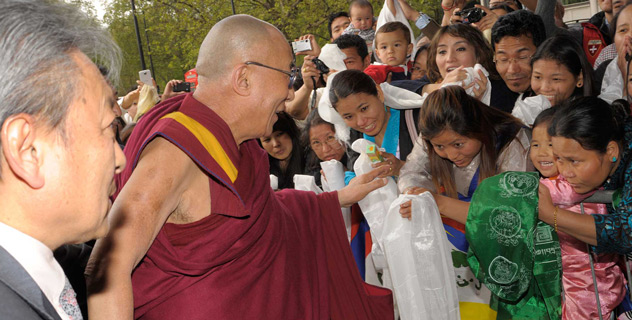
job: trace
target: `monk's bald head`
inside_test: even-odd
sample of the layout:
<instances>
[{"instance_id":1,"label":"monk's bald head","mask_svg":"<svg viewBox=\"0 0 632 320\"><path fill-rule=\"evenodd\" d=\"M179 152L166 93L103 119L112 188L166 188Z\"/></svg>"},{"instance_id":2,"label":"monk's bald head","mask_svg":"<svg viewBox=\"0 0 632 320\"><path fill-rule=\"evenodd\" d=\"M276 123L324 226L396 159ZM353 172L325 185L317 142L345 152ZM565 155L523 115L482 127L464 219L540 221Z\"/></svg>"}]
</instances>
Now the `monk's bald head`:
<instances>
[{"instance_id":1,"label":"monk's bald head","mask_svg":"<svg viewBox=\"0 0 632 320\"><path fill-rule=\"evenodd\" d=\"M196 66L196 70L199 76L204 77L212 81L227 77L235 64L242 63L249 60L263 60L270 56L274 56L275 50L285 50L286 45L289 48L282 33L271 24L247 15L234 15L217 22L209 32L201 45ZM275 46L285 46L281 48L275 48Z\"/></svg>"}]
</instances>

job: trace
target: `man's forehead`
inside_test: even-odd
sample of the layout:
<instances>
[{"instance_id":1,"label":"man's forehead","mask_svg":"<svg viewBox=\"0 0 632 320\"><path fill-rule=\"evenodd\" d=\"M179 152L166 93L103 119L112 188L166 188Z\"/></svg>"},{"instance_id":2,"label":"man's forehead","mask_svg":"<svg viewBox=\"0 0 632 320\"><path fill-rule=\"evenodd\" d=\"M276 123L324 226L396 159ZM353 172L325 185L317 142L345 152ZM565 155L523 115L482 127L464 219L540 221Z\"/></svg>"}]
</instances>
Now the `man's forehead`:
<instances>
[{"instance_id":1,"label":"man's forehead","mask_svg":"<svg viewBox=\"0 0 632 320\"><path fill-rule=\"evenodd\" d=\"M342 25L348 23L350 23L349 18L345 17L346 16L342 16L335 19L334 20L332 24L336 25L337 26Z\"/></svg>"},{"instance_id":2,"label":"man's forehead","mask_svg":"<svg viewBox=\"0 0 632 320\"><path fill-rule=\"evenodd\" d=\"M496 52L500 51L504 51L507 53L518 51L535 49L536 47L531 36L522 35L517 37L510 36L506 36L500 39L500 40L496 45Z\"/></svg>"},{"instance_id":3,"label":"man's forehead","mask_svg":"<svg viewBox=\"0 0 632 320\"><path fill-rule=\"evenodd\" d=\"M353 47L349 47L344 49L340 49L346 56L346 58L359 57L358 51L357 48Z\"/></svg>"}]
</instances>

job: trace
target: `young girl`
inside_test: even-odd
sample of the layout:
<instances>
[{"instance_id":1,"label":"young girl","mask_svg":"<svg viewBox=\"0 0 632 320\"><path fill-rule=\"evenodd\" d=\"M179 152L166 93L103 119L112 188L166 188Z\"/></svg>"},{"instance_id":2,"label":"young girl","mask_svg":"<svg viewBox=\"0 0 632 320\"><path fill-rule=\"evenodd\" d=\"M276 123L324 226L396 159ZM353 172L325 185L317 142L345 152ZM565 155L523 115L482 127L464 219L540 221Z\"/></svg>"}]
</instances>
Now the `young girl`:
<instances>
[{"instance_id":1,"label":"young girl","mask_svg":"<svg viewBox=\"0 0 632 320\"><path fill-rule=\"evenodd\" d=\"M596 91L592 67L588 61L582 48L578 42L569 35L563 34L558 34L543 42L538 48L532 59L532 65L531 88L538 95L543 95L548 98L552 106L559 104L573 96L591 96L595 95Z\"/></svg>"},{"instance_id":2,"label":"young girl","mask_svg":"<svg viewBox=\"0 0 632 320\"><path fill-rule=\"evenodd\" d=\"M601 92L599 97L609 103L617 99L626 99L630 92L627 92L625 84L628 73L628 62L625 56L632 56L632 5L628 3L623 7L615 17L611 26L613 30L613 39L617 52L617 56L608 62L601 86Z\"/></svg>"},{"instance_id":3,"label":"young girl","mask_svg":"<svg viewBox=\"0 0 632 320\"><path fill-rule=\"evenodd\" d=\"M384 95L380 88L367 74L357 70L346 70L336 74L330 84L329 95L331 105L342 118L347 126L361 133L365 139L375 142L380 147L386 150L382 155L384 162L377 164L389 166L389 176L398 176L401 168L405 162L406 157L412 151L414 135L411 139L411 132L416 135L417 129L407 125L406 112L390 108L384 104ZM415 119L420 109L414 109L413 119Z\"/></svg>"},{"instance_id":4,"label":"young girl","mask_svg":"<svg viewBox=\"0 0 632 320\"><path fill-rule=\"evenodd\" d=\"M558 232L562 261L562 285L563 289L562 310L562 319L599 319L593 282L586 243L575 238L559 230ZM579 203L590 194L579 194L575 192L567 180L558 174L552 147L552 142L547 130L557 108L551 108L541 112L535 120L533 128L530 155L531 161L543 177L542 182L549 190L554 203L560 208L580 213L581 209ZM625 292L625 281L623 273L619 266L621 256L613 254L593 255L595 274L598 284L603 319L610 319L610 314L624 298ZM607 214L605 204L584 203L584 210L585 214Z\"/></svg>"},{"instance_id":5,"label":"young girl","mask_svg":"<svg viewBox=\"0 0 632 320\"><path fill-rule=\"evenodd\" d=\"M444 219L444 226L451 244L461 311L461 315L466 319L468 315L479 315L484 318L495 318L495 313L488 307L490 292L477 281L466 261L467 243L465 239L464 228L469 202L479 182L486 178L505 171L525 171L527 167L527 153L529 145L526 129L520 121L508 114L490 107L467 94L462 87L450 86L438 90L428 95L421 109L419 124L421 133L414 148L401 171L398 187L401 192L419 194L427 189L432 192L441 213L450 216L456 220ZM399 211L403 217L410 217L410 203L404 203Z\"/></svg>"},{"instance_id":6,"label":"young girl","mask_svg":"<svg viewBox=\"0 0 632 320\"><path fill-rule=\"evenodd\" d=\"M295 174L302 174L304 160L303 151L300 145L299 131L293 119L285 113L279 113L277 122L273 125L273 132L271 136L260 138L260 143L264 149L268 152L270 165L270 173L278 177L278 189L293 188L294 186L293 178Z\"/></svg>"}]
</instances>

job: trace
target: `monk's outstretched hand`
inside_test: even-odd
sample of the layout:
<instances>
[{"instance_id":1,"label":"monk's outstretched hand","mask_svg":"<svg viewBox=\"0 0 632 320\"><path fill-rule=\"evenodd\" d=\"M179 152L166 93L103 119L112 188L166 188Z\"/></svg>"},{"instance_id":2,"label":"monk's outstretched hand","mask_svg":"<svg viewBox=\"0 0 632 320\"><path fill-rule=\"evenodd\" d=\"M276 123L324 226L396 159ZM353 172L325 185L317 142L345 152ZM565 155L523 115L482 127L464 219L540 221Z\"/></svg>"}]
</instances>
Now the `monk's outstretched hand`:
<instances>
[{"instance_id":1,"label":"monk's outstretched hand","mask_svg":"<svg viewBox=\"0 0 632 320\"><path fill-rule=\"evenodd\" d=\"M367 173L358 176L351 180L348 186L338 191L338 196L341 207L348 207L361 200L369 193L387 184L388 179L384 178L375 179L379 176L388 173L388 166L381 166Z\"/></svg>"}]
</instances>

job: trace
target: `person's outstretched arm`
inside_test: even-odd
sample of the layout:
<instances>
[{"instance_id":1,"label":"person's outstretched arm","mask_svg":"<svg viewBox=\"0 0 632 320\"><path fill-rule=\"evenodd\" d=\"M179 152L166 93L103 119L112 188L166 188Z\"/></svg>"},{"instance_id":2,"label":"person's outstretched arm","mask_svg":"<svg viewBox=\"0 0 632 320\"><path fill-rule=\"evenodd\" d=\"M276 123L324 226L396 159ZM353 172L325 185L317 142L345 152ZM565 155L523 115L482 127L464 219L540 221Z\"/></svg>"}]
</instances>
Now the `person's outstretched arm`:
<instances>
[{"instance_id":1,"label":"person's outstretched arm","mask_svg":"<svg viewBox=\"0 0 632 320\"><path fill-rule=\"evenodd\" d=\"M106 237L97 241L86 270L86 276L88 287L88 311L91 319L133 319L133 299L131 277L132 272L147 252L166 220L176 208L189 181L199 170L185 154L175 146L162 138L157 138L145 148L133 173L114 203L109 215L110 231Z\"/></svg>"}]
</instances>

